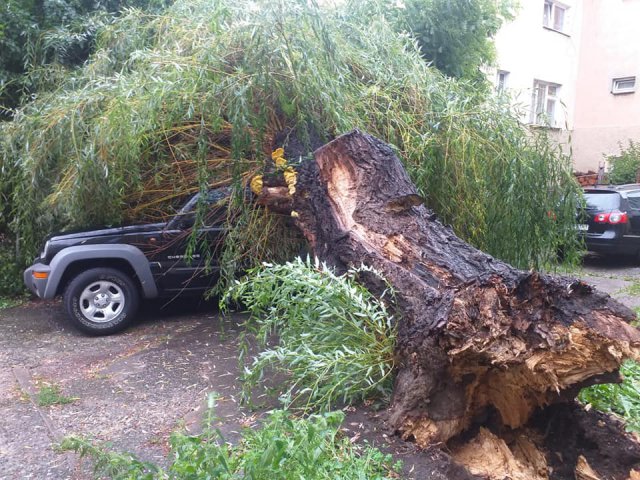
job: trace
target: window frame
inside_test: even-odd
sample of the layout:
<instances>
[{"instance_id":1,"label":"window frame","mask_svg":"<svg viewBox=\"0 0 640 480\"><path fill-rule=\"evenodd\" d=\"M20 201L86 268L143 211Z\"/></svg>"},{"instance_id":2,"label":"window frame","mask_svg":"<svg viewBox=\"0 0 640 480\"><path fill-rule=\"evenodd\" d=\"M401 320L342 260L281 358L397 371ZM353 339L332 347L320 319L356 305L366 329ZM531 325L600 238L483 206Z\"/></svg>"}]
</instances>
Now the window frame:
<instances>
[{"instance_id":1,"label":"window frame","mask_svg":"<svg viewBox=\"0 0 640 480\"><path fill-rule=\"evenodd\" d=\"M611 90L612 95L618 95L635 93L636 87L636 76L629 76L625 77L617 77L612 79ZM623 88L619 87L618 84L626 81L630 81L633 80L633 87Z\"/></svg>"},{"instance_id":2,"label":"window frame","mask_svg":"<svg viewBox=\"0 0 640 480\"><path fill-rule=\"evenodd\" d=\"M501 92L503 92L508 88L507 83L508 77L509 79L510 72L505 70L498 70L496 74L496 91Z\"/></svg>"},{"instance_id":3,"label":"window frame","mask_svg":"<svg viewBox=\"0 0 640 480\"><path fill-rule=\"evenodd\" d=\"M567 16L570 7L554 0L545 0L543 10L543 27L550 30L567 35L568 35L567 21L568 15ZM558 23L559 18L562 24L558 25ZM557 13L561 11L561 14Z\"/></svg>"},{"instance_id":4,"label":"window frame","mask_svg":"<svg viewBox=\"0 0 640 480\"><path fill-rule=\"evenodd\" d=\"M532 97L530 115L530 124L543 127L557 128L556 123L557 107L560 102L560 93L562 85L554 82L550 82L538 79L534 79L532 91ZM544 88L544 94L540 98L540 91ZM555 92L550 94L550 88L554 88ZM549 109L549 102L552 102L553 108Z\"/></svg>"}]
</instances>

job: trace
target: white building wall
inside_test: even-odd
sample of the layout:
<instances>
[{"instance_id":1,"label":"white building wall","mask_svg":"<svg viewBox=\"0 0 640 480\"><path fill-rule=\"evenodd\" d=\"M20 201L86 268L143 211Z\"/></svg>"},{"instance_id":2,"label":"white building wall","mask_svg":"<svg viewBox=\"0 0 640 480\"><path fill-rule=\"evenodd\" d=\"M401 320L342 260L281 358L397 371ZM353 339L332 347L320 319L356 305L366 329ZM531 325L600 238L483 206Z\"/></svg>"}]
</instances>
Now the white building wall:
<instances>
[{"instance_id":1,"label":"white building wall","mask_svg":"<svg viewBox=\"0 0 640 480\"><path fill-rule=\"evenodd\" d=\"M519 10L515 19L503 26L496 36L497 62L497 69L509 72L507 79L506 86L522 110L523 121L528 123L530 119L533 83L538 80L561 85L559 97L562 103L556 110L554 126L560 128L573 128L576 97L576 88L582 24L582 0L563 0L563 5L567 7L565 21L564 34L543 26L544 0L521 0ZM492 72L493 80L496 83L496 75Z\"/></svg>"},{"instance_id":2,"label":"white building wall","mask_svg":"<svg viewBox=\"0 0 640 480\"><path fill-rule=\"evenodd\" d=\"M578 171L597 170L606 155L619 154L619 144L627 145L629 139L640 142L640 0L552 0L567 7L566 27L563 34L543 26L545 0L520 0L520 8L514 21L506 24L496 36L497 70L509 71L506 85L522 112L522 120L530 124L533 82L538 80L561 85L560 96L562 107L556 110L554 128L550 135L563 145L569 138L575 167ZM636 76L636 92L623 95L611 94L613 78ZM496 70L487 75L496 83Z\"/></svg>"}]
</instances>

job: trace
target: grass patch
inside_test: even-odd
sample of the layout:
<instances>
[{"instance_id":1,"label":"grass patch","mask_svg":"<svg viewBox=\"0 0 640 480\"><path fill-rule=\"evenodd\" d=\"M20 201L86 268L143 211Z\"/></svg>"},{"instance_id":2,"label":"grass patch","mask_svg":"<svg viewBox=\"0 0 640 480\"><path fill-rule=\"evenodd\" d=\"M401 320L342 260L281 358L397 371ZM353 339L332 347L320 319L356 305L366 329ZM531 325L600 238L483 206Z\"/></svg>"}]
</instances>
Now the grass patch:
<instances>
[{"instance_id":1,"label":"grass patch","mask_svg":"<svg viewBox=\"0 0 640 480\"><path fill-rule=\"evenodd\" d=\"M624 293L632 296L636 296L640 295L640 282L636 281L634 281L630 286L626 287L623 291Z\"/></svg>"},{"instance_id":2,"label":"grass patch","mask_svg":"<svg viewBox=\"0 0 640 480\"><path fill-rule=\"evenodd\" d=\"M246 368L244 376L245 398L250 399L252 390L257 387L267 370L274 371L289 379L280 397L285 403L312 410L330 410L339 402L349 403L374 398L385 398L390 396L394 363L395 331L394 322L384 303L355 281L358 275L379 275L370 269L355 269L342 276L336 275L325 264L297 259L282 265L265 265L249 272L246 278L233 286L223 301L233 301L246 306L251 315L245 326L256 336L263 349Z\"/></svg>"},{"instance_id":3,"label":"grass patch","mask_svg":"<svg viewBox=\"0 0 640 480\"><path fill-rule=\"evenodd\" d=\"M170 441L170 466L166 469L154 464L140 461L133 454L113 452L80 438L66 438L61 449L71 450L94 459L96 478L128 479L211 478L226 480L243 478L279 480L302 479L310 480L331 479L353 480L366 479L384 480L398 477L396 470L400 465L393 465L391 457L367 445L361 446L353 444L340 434L340 426L344 419L343 412L332 412L308 417L304 419L292 417L290 413L282 410L272 412L258 430L245 429L242 433L242 440L236 445L227 444L219 430L212 426L216 419L213 412L214 400L210 397L209 404L210 408L202 435L193 436L177 433L172 434Z\"/></svg>"},{"instance_id":4,"label":"grass patch","mask_svg":"<svg viewBox=\"0 0 640 480\"><path fill-rule=\"evenodd\" d=\"M621 384L609 384L595 385L582 390L579 396L579 400L584 403L592 405L595 408L602 411L616 414L623 418L626 424L627 430L635 432L640 432L640 365L634 361L628 360L622 366L620 370L624 380Z\"/></svg>"},{"instance_id":5,"label":"grass patch","mask_svg":"<svg viewBox=\"0 0 640 480\"><path fill-rule=\"evenodd\" d=\"M40 387L36 397L36 401L39 406L61 405L68 404L75 402L78 399L73 397L68 397L62 394L59 386L54 384L47 384Z\"/></svg>"},{"instance_id":6,"label":"grass patch","mask_svg":"<svg viewBox=\"0 0 640 480\"><path fill-rule=\"evenodd\" d=\"M22 305L26 302L26 297L4 296L0 296L0 310L11 308Z\"/></svg>"}]
</instances>

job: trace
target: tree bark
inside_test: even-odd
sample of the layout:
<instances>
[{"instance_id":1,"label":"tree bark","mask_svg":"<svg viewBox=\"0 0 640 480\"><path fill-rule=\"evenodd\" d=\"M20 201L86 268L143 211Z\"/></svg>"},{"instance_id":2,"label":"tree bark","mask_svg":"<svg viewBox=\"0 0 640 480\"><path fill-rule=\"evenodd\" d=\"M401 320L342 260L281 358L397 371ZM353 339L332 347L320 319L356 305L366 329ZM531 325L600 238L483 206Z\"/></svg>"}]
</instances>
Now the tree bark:
<instances>
[{"instance_id":1,"label":"tree bark","mask_svg":"<svg viewBox=\"0 0 640 480\"><path fill-rule=\"evenodd\" d=\"M380 271L395 289L400 317L396 353L397 375L387 423L401 436L422 446L447 445L453 456L467 466L470 472L483 478L565 478L550 476L549 449L542 429L530 421L550 404L572 402L581 386L615 379L622 360L640 357L640 333L628 323L636 317L632 311L579 280L518 270L464 243L424 205L402 165L389 146L371 136L353 130L316 150L313 161L304 163L299 169L296 191L288 208L295 210L296 221L317 256L340 269L363 263ZM604 478L627 478L640 461L640 450L634 440L618 428L615 433L630 453L622 473L601 472ZM599 470L588 455L575 456L574 470L579 478ZM269 205L269 192L279 188L278 206L282 207L282 186L266 188L259 201Z\"/></svg>"}]
</instances>

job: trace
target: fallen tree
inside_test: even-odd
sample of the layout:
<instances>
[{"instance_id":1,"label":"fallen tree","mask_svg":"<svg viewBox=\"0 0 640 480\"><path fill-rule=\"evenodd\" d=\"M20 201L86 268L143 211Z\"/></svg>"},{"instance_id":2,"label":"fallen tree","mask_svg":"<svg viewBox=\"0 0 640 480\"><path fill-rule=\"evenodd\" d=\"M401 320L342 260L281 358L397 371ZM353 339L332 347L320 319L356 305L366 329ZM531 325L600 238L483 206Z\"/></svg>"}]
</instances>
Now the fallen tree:
<instances>
[{"instance_id":1,"label":"fallen tree","mask_svg":"<svg viewBox=\"0 0 640 480\"><path fill-rule=\"evenodd\" d=\"M136 10L129 10L97 34L95 52L83 67L66 71L55 66L39 71L36 77L50 81L51 89L38 90L32 100L15 112L14 120L0 125L0 232L8 238L0 247L17 260L19 271L39 253L43 238L52 232L106 225L168 221L189 194L227 184L239 192L243 180L255 174L272 145L282 146L274 136L294 127L300 139L312 143L317 135L324 141L357 125L396 146L419 189L428 193L429 203L466 241L519 267L544 264L547 252L562 244L567 258L575 258L577 246L571 228L575 214L576 186L567 157L549 142L543 129L533 132L522 126L519 115L500 97L443 76L425 62L411 37L395 30L393 14L407 13L405 8L390 9L387 0L353 0L329 6L322 2L229 0L193 0L176 0L164 13L152 16ZM238 201L230 216L244 216L236 232L225 240L223 282L231 282L235 273L267 261L277 261L283 250L298 251L296 242L270 242L285 230L264 217L256 218ZM0 293L21 282L21 278L0 274ZM490 204L495 195L508 201ZM529 229L531 236L511 234ZM554 219L544 214L554 208Z\"/></svg>"},{"instance_id":2,"label":"fallen tree","mask_svg":"<svg viewBox=\"0 0 640 480\"><path fill-rule=\"evenodd\" d=\"M371 136L353 130L316 150L313 161L304 162L295 175L272 173L260 179L258 202L277 211L291 214L317 256L339 269L363 263L380 271L395 288L400 316L396 353L398 369L387 423L396 433L424 448L446 447L452 458L466 466L470 478L515 479L580 478L632 479L640 469L640 445L615 421L605 415L585 412L574 400L580 387L619 380L618 370L624 358L640 358L640 333L628 323L635 318L633 312L587 284L574 279L518 270L464 243L424 205L402 165L389 146ZM374 291L380 287L378 280L365 278L365 284Z\"/></svg>"}]
</instances>

